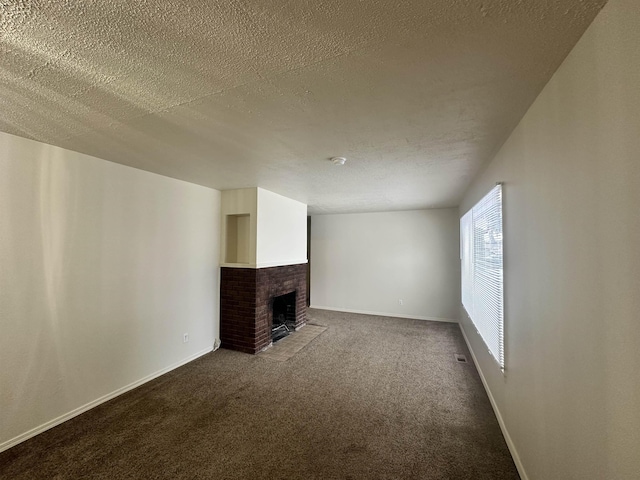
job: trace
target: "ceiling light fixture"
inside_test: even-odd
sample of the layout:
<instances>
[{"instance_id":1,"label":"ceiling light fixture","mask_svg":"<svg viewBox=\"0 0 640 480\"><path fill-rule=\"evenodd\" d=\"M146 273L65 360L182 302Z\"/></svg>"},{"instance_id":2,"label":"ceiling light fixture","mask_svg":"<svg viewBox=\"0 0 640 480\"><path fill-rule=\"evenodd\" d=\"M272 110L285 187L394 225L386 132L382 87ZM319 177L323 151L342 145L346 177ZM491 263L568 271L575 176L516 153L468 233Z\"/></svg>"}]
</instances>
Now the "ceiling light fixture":
<instances>
[{"instance_id":1,"label":"ceiling light fixture","mask_svg":"<svg viewBox=\"0 0 640 480\"><path fill-rule=\"evenodd\" d=\"M344 157L332 157L330 160L332 161L334 165L344 165L346 161L346 158Z\"/></svg>"}]
</instances>

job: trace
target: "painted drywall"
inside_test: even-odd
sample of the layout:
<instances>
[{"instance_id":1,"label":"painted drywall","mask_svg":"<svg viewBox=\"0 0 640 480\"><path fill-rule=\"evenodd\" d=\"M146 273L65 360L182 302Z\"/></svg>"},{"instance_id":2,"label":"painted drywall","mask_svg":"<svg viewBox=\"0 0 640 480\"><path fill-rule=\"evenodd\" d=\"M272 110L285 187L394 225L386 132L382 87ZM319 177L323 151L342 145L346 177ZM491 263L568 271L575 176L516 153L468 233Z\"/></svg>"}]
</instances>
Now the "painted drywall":
<instances>
[{"instance_id":1,"label":"painted drywall","mask_svg":"<svg viewBox=\"0 0 640 480\"><path fill-rule=\"evenodd\" d=\"M222 191L221 255L220 260L222 266L252 268L260 268L305 263L307 262L307 205L258 187ZM248 228L244 228L230 235L228 215L249 215ZM229 252L233 257L235 252L245 248L249 251L241 255L245 262L229 262ZM237 243L237 248L229 243ZM243 236L249 238L243 240Z\"/></svg>"},{"instance_id":2,"label":"painted drywall","mask_svg":"<svg viewBox=\"0 0 640 480\"><path fill-rule=\"evenodd\" d=\"M320 215L311 217L311 307L414 318L455 321L458 317L460 300L459 226L457 209L424 210L355 214Z\"/></svg>"},{"instance_id":3,"label":"painted drywall","mask_svg":"<svg viewBox=\"0 0 640 480\"><path fill-rule=\"evenodd\" d=\"M524 478L532 480L640 479L640 320L640 214L640 87L640 7L636 0L611 0L586 32L486 170L473 183L461 203L461 215L498 181L504 181L506 375L502 376L465 314L461 321L487 385Z\"/></svg>"},{"instance_id":4,"label":"painted drywall","mask_svg":"<svg viewBox=\"0 0 640 480\"><path fill-rule=\"evenodd\" d=\"M267 267L305 263L307 262L307 205L258 187L257 192L257 251L256 256L258 267Z\"/></svg>"},{"instance_id":5,"label":"painted drywall","mask_svg":"<svg viewBox=\"0 0 640 480\"><path fill-rule=\"evenodd\" d=\"M156 375L212 349L218 334L218 276L220 192L6 134L0 136L0 450ZM189 333L188 343L183 343L183 333Z\"/></svg>"}]
</instances>

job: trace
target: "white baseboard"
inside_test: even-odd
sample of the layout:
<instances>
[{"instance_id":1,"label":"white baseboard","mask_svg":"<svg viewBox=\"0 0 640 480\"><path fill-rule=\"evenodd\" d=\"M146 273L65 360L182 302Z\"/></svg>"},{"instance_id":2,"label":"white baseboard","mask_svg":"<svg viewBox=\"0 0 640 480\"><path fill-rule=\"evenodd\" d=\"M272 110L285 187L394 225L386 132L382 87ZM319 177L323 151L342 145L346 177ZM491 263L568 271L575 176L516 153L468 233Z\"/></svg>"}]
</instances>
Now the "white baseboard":
<instances>
[{"instance_id":1,"label":"white baseboard","mask_svg":"<svg viewBox=\"0 0 640 480\"><path fill-rule=\"evenodd\" d=\"M137 387L196 359L214 350L213 346L207 348L188 357L174 364L160 370L143 378L92 401L71 411L30 430L0 444L0 452L4 451L43 432L52 428L91 409Z\"/></svg>"},{"instance_id":2,"label":"white baseboard","mask_svg":"<svg viewBox=\"0 0 640 480\"><path fill-rule=\"evenodd\" d=\"M452 319L436 317L421 316L382 312L377 312L361 310L341 308L327 307L326 306L310 305L310 308L316 309L349 313L363 314L370 315L412 319L453 323L458 323L458 319Z\"/></svg>"},{"instance_id":3,"label":"white baseboard","mask_svg":"<svg viewBox=\"0 0 640 480\"><path fill-rule=\"evenodd\" d=\"M460 328L466 344L471 354L474 363L478 372L495 414L502 432L517 469L522 480L529 480L515 446L510 436L503 419L480 366L467 336L461 323L460 324Z\"/></svg>"}]
</instances>

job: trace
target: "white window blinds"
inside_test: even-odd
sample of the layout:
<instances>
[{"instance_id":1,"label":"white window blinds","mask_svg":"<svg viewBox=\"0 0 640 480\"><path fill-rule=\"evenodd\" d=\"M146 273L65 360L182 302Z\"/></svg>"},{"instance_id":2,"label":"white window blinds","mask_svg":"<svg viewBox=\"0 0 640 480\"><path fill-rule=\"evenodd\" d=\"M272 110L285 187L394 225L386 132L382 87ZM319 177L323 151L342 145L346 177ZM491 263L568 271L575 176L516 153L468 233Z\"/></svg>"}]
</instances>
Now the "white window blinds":
<instances>
[{"instance_id":1,"label":"white window blinds","mask_svg":"<svg viewBox=\"0 0 640 480\"><path fill-rule=\"evenodd\" d=\"M501 368L504 368L504 329L503 306L503 253L502 186L497 185L467 213L461 219L461 245L462 299L464 307L490 352L499 363Z\"/></svg>"},{"instance_id":2,"label":"white window blinds","mask_svg":"<svg viewBox=\"0 0 640 480\"><path fill-rule=\"evenodd\" d=\"M470 209L461 219L461 257L462 263L461 268L462 280L461 284L462 290L462 302L469 313L473 304L472 290L473 270L473 246L472 242L473 238L472 231L472 212Z\"/></svg>"}]
</instances>

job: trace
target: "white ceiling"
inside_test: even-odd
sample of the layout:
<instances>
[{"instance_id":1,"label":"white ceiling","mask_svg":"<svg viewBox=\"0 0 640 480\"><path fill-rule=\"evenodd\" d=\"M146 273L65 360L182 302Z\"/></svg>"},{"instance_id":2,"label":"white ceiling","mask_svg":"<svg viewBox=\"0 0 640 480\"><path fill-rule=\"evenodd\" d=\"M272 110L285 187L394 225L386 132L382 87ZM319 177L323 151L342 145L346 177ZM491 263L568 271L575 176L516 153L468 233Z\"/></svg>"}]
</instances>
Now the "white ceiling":
<instances>
[{"instance_id":1,"label":"white ceiling","mask_svg":"<svg viewBox=\"0 0 640 480\"><path fill-rule=\"evenodd\" d=\"M7 0L0 3L0 130L180 179L220 189L259 186L309 204L309 213L376 211L456 206L470 180L498 149L606 0L290 0L142 1L120 0L51 1ZM342 155L349 159L343 167L334 166L328 158Z\"/></svg>"}]
</instances>

